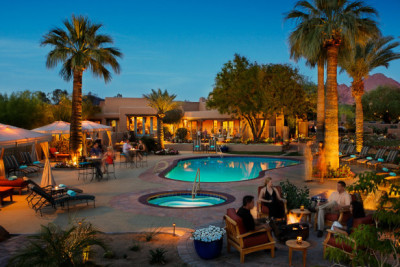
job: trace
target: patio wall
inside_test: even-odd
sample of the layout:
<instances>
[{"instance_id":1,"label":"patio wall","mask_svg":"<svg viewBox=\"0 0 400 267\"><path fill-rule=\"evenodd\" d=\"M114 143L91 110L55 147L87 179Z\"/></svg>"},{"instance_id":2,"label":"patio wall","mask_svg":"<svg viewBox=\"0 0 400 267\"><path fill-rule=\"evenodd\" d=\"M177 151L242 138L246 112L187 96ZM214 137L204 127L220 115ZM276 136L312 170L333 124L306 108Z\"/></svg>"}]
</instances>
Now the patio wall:
<instances>
[{"instance_id":1,"label":"patio wall","mask_svg":"<svg viewBox=\"0 0 400 267\"><path fill-rule=\"evenodd\" d=\"M248 144L250 145L242 144L224 144L229 147L229 151L235 151L256 152L281 152L282 150L282 145L266 144ZM191 143L175 143L173 144L165 144L166 149L167 148L171 148L175 149L179 151L192 151L193 149L193 144Z\"/></svg>"}]
</instances>

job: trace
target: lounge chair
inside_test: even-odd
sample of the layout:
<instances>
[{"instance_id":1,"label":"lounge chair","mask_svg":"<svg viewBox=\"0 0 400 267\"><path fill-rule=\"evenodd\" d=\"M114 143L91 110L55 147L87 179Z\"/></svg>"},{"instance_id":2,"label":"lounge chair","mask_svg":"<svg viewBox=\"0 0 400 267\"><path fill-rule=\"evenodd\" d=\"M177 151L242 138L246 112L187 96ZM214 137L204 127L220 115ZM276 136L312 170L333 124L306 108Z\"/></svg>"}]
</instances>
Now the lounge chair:
<instances>
[{"instance_id":1,"label":"lounge chair","mask_svg":"<svg viewBox=\"0 0 400 267\"><path fill-rule=\"evenodd\" d=\"M375 155L375 158L373 159L378 160L380 158L384 157L383 156L386 152L386 148L382 148L380 149L379 149ZM365 157L367 158L359 159L357 160L357 164L365 164L369 161L374 160L370 157Z\"/></svg>"},{"instance_id":2,"label":"lounge chair","mask_svg":"<svg viewBox=\"0 0 400 267\"><path fill-rule=\"evenodd\" d=\"M20 152L21 157L25 165L31 166L35 166L39 168L44 168L44 164L39 162L40 161L33 161L32 157L30 152Z\"/></svg>"},{"instance_id":3,"label":"lounge chair","mask_svg":"<svg viewBox=\"0 0 400 267\"><path fill-rule=\"evenodd\" d=\"M265 250L270 250L271 256L274 259L275 251L275 241L272 236L270 227L267 228L249 232L246 232L245 228L243 224L242 218L237 215L235 209L231 208L227 210L227 213L224 218L226 224L227 242L227 251L230 252L231 245L238 250L240 254L240 262L244 264L245 255L253 252Z\"/></svg>"},{"instance_id":4,"label":"lounge chair","mask_svg":"<svg viewBox=\"0 0 400 267\"><path fill-rule=\"evenodd\" d=\"M12 156L5 156L4 159L4 163L6 171L6 172L8 175L12 172L16 175L18 175L18 172L21 173L26 176L30 174L35 173L37 174L39 172L39 168L34 166L32 166L20 165L14 155L10 155Z\"/></svg>"},{"instance_id":5,"label":"lounge chair","mask_svg":"<svg viewBox=\"0 0 400 267\"><path fill-rule=\"evenodd\" d=\"M340 143L339 146L339 155L341 156L343 154L347 144L345 143Z\"/></svg>"},{"instance_id":6,"label":"lounge chair","mask_svg":"<svg viewBox=\"0 0 400 267\"><path fill-rule=\"evenodd\" d=\"M202 150L202 148L201 139L194 139L193 142L193 152L201 152Z\"/></svg>"},{"instance_id":7,"label":"lounge chair","mask_svg":"<svg viewBox=\"0 0 400 267\"><path fill-rule=\"evenodd\" d=\"M349 156L352 154L353 154L354 151L356 146L352 144L349 144L349 145L346 150L344 154L343 152L343 154L339 156L339 158Z\"/></svg>"},{"instance_id":8,"label":"lounge chair","mask_svg":"<svg viewBox=\"0 0 400 267\"><path fill-rule=\"evenodd\" d=\"M67 205L67 209L69 212L70 201L86 201L87 205L89 200L93 200L95 208L95 196L93 195L84 194L76 193L76 195L72 196L68 194L65 194L58 196L53 197L40 187L37 186L30 183L29 188L35 196L36 202L32 203L31 208L35 210L36 214L39 210L41 217L42 215L42 209L50 206L57 210L57 206L65 207L65 203Z\"/></svg>"},{"instance_id":9,"label":"lounge chair","mask_svg":"<svg viewBox=\"0 0 400 267\"><path fill-rule=\"evenodd\" d=\"M0 176L0 187L11 187L18 190L20 195L22 194L22 189L27 188L28 182L25 180L21 178L20 178L13 180L9 180L4 177L5 176Z\"/></svg>"},{"instance_id":10,"label":"lounge chair","mask_svg":"<svg viewBox=\"0 0 400 267\"><path fill-rule=\"evenodd\" d=\"M370 148L368 146L364 146L361 151L360 154L356 155L352 155L345 157L341 158L341 161L350 163L356 160L365 158L368 154L368 152Z\"/></svg>"},{"instance_id":11,"label":"lounge chair","mask_svg":"<svg viewBox=\"0 0 400 267\"><path fill-rule=\"evenodd\" d=\"M398 153L399 153L398 150L390 150L388 154L385 161L383 158L379 158L376 160L372 160L368 162L367 161L367 166L370 167L374 167L376 170L376 167L384 162L389 163L393 163L397 157Z\"/></svg>"},{"instance_id":12,"label":"lounge chair","mask_svg":"<svg viewBox=\"0 0 400 267\"><path fill-rule=\"evenodd\" d=\"M216 140L217 139L214 138L210 139L209 144L209 146L207 148L208 153L209 152L214 151L212 152L217 152L217 145Z\"/></svg>"}]
</instances>

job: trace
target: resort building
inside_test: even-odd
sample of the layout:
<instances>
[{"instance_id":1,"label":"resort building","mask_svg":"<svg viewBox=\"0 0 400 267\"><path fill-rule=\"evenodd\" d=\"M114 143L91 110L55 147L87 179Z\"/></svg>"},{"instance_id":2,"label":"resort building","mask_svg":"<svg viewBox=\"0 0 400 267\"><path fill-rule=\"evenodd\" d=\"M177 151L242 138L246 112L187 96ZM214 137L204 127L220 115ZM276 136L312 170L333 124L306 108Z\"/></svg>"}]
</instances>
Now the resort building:
<instances>
[{"instance_id":1,"label":"resort building","mask_svg":"<svg viewBox=\"0 0 400 267\"><path fill-rule=\"evenodd\" d=\"M188 131L187 139L191 139L200 134L204 137L214 136L218 138L229 139L237 138L246 139L251 137L251 131L245 121L227 114L222 114L215 110L206 108L206 98L200 98L198 102L182 101L180 107L183 112L183 116L179 123L173 124L165 124L164 126L168 128L170 133L174 134L178 128L186 128ZM130 131L135 133L135 136L156 136L157 132L157 123L156 110L148 106L147 100L143 98L106 97L100 104L102 112L94 116L91 120L107 125L112 126L114 132L125 132ZM262 135L263 138L274 137L278 135L284 139L288 137L288 131L286 126L284 126L284 120L283 116L272 116L273 118L266 122L264 131ZM258 123L264 123L260 119Z\"/></svg>"}]
</instances>

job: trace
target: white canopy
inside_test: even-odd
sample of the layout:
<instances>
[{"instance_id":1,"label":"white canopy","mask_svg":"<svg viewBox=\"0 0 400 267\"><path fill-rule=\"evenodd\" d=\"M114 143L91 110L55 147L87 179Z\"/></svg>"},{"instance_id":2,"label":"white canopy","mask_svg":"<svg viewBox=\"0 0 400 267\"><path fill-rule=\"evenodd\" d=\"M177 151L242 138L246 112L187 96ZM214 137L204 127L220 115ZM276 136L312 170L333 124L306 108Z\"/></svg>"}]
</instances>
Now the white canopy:
<instances>
[{"instance_id":1,"label":"white canopy","mask_svg":"<svg viewBox=\"0 0 400 267\"><path fill-rule=\"evenodd\" d=\"M98 132L107 131L111 131L112 127L110 126L105 125L96 123L91 121L82 121L82 131L85 132Z\"/></svg>"},{"instance_id":2,"label":"white canopy","mask_svg":"<svg viewBox=\"0 0 400 267\"><path fill-rule=\"evenodd\" d=\"M9 147L22 144L28 144L38 142L46 142L52 139L51 135L48 135L20 128L13 126L2 124L0 122L0 147Z\"/></svg>"},{"instance_id":3,"label":"white canopy","mask_svg":"<svg viewBox=\"0 0 400 267\"><path fill-rule=\"evenodd\" d=\"M70 130L70 123L62 121L56 121L52 123L38 128L33 129L33 131L40 132L40 133L59 134L69 134Z\"/></svg>"}]
</instances>

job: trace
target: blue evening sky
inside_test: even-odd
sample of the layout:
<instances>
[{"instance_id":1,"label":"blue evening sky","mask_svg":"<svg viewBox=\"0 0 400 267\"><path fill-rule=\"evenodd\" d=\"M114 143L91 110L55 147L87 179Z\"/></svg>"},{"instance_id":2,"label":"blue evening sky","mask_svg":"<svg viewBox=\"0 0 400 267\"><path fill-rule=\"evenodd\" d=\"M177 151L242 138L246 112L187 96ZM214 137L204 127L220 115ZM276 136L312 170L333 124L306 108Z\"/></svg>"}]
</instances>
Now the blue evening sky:
<instances>
[{"instance_id":1,"label":"blue evening sky","mask_svg":"<svg viewBox=\"0 0 400 267\"><path fill-rule=\"evenodd\" d=\"M137 1L81 1L70 0L66 1L26 1L2 1L0 15L0 93L8 93L16 91L26 90L50 92L56 88L72 90L72 82L65 82L58 74L60 67L50 70L45 68L45 58L50 48L39 45L42 36L55 26L62 26L62 21L74 14L86 15L92 20L103 24L102 32L110 35L114 38L115 44L124 54L124 58L120 60L122 71L120 75L113 75L113 80L106 85L101 79L95 78L88 72L84 72L83 89L84 94L90 91L101 97L111 97L119 93L126 97L140 97L151 89L162 88L178 95L177 99L197 101L199 97L206 97L213 88L214 79L224 63L233 58L234 53L238 53L260 63L290 63L299 68L301 73L309 77L316 83L316 70L307 68L303 62L295 63L289 59L287 40L292 25L283 21L284 14L291 9L296 1L292 0L274 1L270 0L250 1L239 0L211 1L206 0L166 1L159 0ZM380 15L379 22L384 35L393 35L398 39L400 35L399 20L400 0L370 0L366 2L376 8ZM400 60L391 63L389 69L380 68L372 73L380 72L400 82ZM338 76L338 83L351 83L346 73Z\"/></svg>"}]
</instances>

